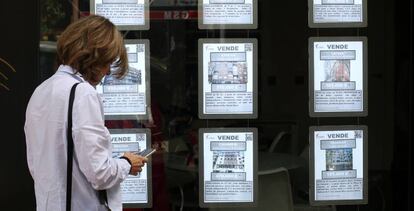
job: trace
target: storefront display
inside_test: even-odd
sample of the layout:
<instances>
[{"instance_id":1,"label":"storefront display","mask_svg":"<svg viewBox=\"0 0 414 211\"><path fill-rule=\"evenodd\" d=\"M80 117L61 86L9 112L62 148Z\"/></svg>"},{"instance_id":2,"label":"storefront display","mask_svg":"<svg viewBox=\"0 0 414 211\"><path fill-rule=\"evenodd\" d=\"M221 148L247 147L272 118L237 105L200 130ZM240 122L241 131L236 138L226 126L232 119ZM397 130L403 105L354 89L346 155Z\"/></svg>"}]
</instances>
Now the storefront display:
<instances>
[{"instance_id":1,"label":"storefront display","mask_svg":"<svg viewBox=\"0 0 414 211\"><path fill-rule=\"evenodd\" d=\"M100 15L106 17L111 21L121 30L149 30L149 4L148 0L90 0L90 10L92 14Z\"/></svg>"},{"instance_id":2,"label":"storefront display","mask_svg":"<svg viewBox=\"0 0 414 211\"><path fill-rule=\"evenodd\" d=\"M151 162L148 163L142 167L142 171L136 176L129 175L121 184L122 196L123 207L128 208L147 208L152 207L152 177ZM129 152L138 153L147 149L151 147L151 134L150 130L146 129L110 129L111 136L112 148L112 157L121 157L125 152Z\"/></svg>"},{"instance_id":3,"label":"storefront display","mask_svg":"<svg viewBox=\"0 0 414 211\"><path fill-rule=\"evenodd\" d=\"M367 127L363 126L323 126L319 127L310 127L310 186L310 203L313 205L327 205L350 204L366 204L368 199L368 179L367 152L368 142Z\"/></svg>"},{"instance_id":4,"label":"storefront display","mask_svg":"<svg viewBox=\"0 0 414 211\"><path fill-rule=\"evenodd\" d=\"M257 118L257 39L199 39L199 117L203 119L247 118L250 119Z\"/></svg>"},{"instance_id":5,"label":"storefront display","mask_svg":"<svg viewBox=\"0 0 414 211\"><path fill-rule=\"evenodd\" d=\"M258 0L199 0L199 20L198 25L200 29L257 29L257 4Z\"/></svg>"},{"instance_id":6,"label":"storefront display","mask_svg":"<svg viewBox=\"0 0 414 211\"><path fill-rule=\"evenodd\" d=\"M116 78L116 76L112 74L104 77L101 84L97 85L96 89L101 96L103 101L105 118L108 120L125 119L148 119L148 109L150 106L150 94L149 53L149 40L125 40L125 44L128 56L129 68L127 75L120 79ZM113 68L111 71L114 72Z\"/></svg>"},{"instance_id":7,"label":"storefront display","mask_svg":"<svg viewBox=\"0 0 414 211\"><path fill-rule=\"evenodd\" d=\"M367 27L367 0L308 0L308 5L309 9L308 14L308 21L309 27L314 28L327 28L331 27L335 28L342 27Z\"/></svg>"},{"instance_id":8,"label":"storefront display","mask_svg":"<svg viewBox=\"0 0 414 211\"><path fill-rule=\"evenodd\" d=\"M309 96L310 100L309 107L309 112L311 117L325 117L348 116L367 116L368 112L367 69L367 39L364 37L314 37L309 39L309 52L310 56L309 63Z\"/></svg>"},{"instance_id":9,"label":"storefront display","mask_svg":"<svg viewBox=\"0 0 414 211\"><path fill-rule=\"evenodd\" d=\"M258 186L257 173L257 129L253 128L243 128L209 129L203 128L199 130L200 147L199 154L200 162L199 166L200 188L199 186L200 204L201 207L215 207L238 206L254 206L257 201L257 190Z\"/></svg>"}]
</instances>

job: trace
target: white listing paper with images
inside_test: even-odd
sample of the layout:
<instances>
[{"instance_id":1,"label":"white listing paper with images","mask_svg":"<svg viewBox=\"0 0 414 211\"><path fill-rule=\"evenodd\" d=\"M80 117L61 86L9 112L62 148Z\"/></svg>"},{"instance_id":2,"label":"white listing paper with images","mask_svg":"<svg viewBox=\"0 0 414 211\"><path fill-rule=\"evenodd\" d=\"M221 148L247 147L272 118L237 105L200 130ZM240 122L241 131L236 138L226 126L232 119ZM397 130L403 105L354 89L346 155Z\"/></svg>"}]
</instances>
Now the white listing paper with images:
<instances>
[{"instance_id":1,"label":"white listing paper with images","mask_svg":"<svg viewBox=\"0 0 414 211\"><path fill-rule=\"evenodd\" d=\"M145 44L126 44L129 64L128 68L128 72L126 76L120 79L116 78L116 76L112 74L104 77L101 84L96 87L97 90L101 95L103 102L105 115L145 115L147 106L146 97L146 79L145 49ZM116 70L112 69L112 73Z\"/></svg>"},{"instance_id":2,"label":"white listing paper with images","mask_svg":"<svg viewBox=\"0 0 414 211\"><path fill-rule=\"evenodd\" d=\"M147 179L147 166L145 165L140 173L136 176L129 175L121 184L122 203L148 203L148 195L147 188L148 184ZM138 133L132 134L111 134L112 149L112 153L113 157L121 157L124 152L139 152L146 149L147 138L145 133Z\"/></svg>"},{"instance_id":3,"label":"white listing paper with images","mask_svg":"<svg viewBox=\"0 0 414 211\"><path fill-rule=\"evenodd\" d=\"M334 200L363 200L363 181L364 177L363 172L363 156L363 130L339 130L337 131L314 131L314 137L315 143L314 147L315 179L314 183L315 187L315 201Z\"/></svg>"},{"instance_id":4,"label":"white listing paper with images","mask_svg":"<svg viewBox=\"0 0 414 211\"><path fill-rule=\"evenodd\" d=\"M253 0L201 0L203 4L203 24L253 24Z\"/></svg>"},{"instance_id":5,"label":"white listing paper with images","mask_svg":"<svg viewBox=\"0 0 414 211\"><path fill-rule=\"evenodd\" d=\"M145 25L145 0L95 0L95 14L103 16L107 18L117 26L134 25Z\"/></svg>"},{"instance_id":6,"label":"white listing paper with images","mask_svg":"<svg viewBox=\"0 0 414 211\"><path fill-rule=\"evenodd\" d=\"M203 43L203 96L204 100L203 111L204 114L253 114L253 43Z\"/></svg>"},{"instance_id":7,"label":"white listing paper with images","mask_svg":"<svg viewBox=\"0 0 414 211\"><path fill-rule=\"evenodd\" d=\"M363 81L363 41L347 41L343 42L336 41L334 42L314 42L314 112L359 112L363 111Z\"/></svg>"},{"instance_id":8,"label":"white listing paper with images","mask_svg":"<svg viewBox=\"0 0 414 211\"><path fill-rule=\"evenodd\" d=\"M314 23L342 23L346 22L349 23L353 22L357 23L359 22L363 22L363 0L313 0L313 13Z\"/></svg>"},{"instance_id":9,"label":"white listing paper with images","mask_svg":"<svg viewBox=\"0 0 414 211\"><path fill-rule=\"evenodd\" d=\"M204 203L227 202L253 202L254 187L253 178L253 132L244 132L230 133L204 133L203 157L204 161Z\"/></svg>"}]
</instances>

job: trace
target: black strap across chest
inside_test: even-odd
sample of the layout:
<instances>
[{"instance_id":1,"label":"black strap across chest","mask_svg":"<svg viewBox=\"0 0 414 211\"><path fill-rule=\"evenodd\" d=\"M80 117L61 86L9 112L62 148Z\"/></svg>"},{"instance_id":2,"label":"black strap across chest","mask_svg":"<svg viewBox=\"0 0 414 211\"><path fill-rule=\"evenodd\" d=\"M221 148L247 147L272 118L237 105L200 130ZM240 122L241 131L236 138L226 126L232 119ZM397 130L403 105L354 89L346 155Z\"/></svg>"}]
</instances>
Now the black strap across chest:
<instances>
[{"instance_id":1,"label":"black strap across chest","mask_svg":"<svg viewBox=\"0 0 414 211\"><path fill-rule=\"evenodd\" d=\"M72 180L73 160L73 156L74 146L72 134L72 114L75 95L76 87L81 83L77 83L72 86L70 93L69 99L68 116L67 141L67 178L66 199L66 211L71 211L71 206L72 186ZM97 193L99 193L99 197L100 203L106 205L107 207L107 194L106 190L101 190Z\"/></svg>"}]
</instances>

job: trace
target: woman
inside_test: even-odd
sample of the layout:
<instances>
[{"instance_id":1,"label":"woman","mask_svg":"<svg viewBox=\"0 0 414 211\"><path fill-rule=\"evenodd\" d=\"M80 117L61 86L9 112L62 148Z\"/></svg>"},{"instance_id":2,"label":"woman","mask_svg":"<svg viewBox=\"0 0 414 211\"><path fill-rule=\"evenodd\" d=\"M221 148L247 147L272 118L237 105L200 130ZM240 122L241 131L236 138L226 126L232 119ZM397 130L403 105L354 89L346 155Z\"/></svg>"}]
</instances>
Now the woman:
<instances>
[{"instance_id":1,"label":"woman","mask_svg":"<svg viewBox=\"0 0 414 211\"><path fill-rule=\"evenodd\" d=\"M110 135L104 123L102 102L95 88L105 75L110 73L110 66L116 69L116 76L121 77L126 74L128 63L122 36L110 21L100 16L89 16L70 25L61 35L57 44L57 53L58 59L61 64L56 73L50 78L37 87L31 98L27 108L25 128L28 166L34 180L37 210L43 210L64 211L66 206L67 140L67 120L70 89L76 83L80 83L76 89L72 117L73 121L72 132L74 147L73 161L71 206L73 211L83 211L108 210L107 206L113 211L122 209L120 190L120 184L129 174L136 175L147 160L143 157L130 153L125 153L121 159L112 158ZM106 190L107 202L103 203L97 190Z\"/></svg>"}]
</instances>

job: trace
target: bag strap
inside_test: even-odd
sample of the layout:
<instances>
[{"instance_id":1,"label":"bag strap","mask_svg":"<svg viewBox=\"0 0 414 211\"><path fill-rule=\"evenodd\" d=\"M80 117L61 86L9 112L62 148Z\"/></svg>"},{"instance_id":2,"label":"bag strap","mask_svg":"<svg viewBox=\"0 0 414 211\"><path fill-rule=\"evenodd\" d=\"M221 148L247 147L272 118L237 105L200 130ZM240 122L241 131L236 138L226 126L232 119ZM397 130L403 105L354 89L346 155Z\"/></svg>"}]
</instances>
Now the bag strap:
<instances>
[{"instance_id":1,"label":"bag strap","mask_svg":"<svg viewBox=\"0 0 414 211\"><path fill-rule=\"evenodd\" d=\"M72 134L72 113L75 94L76 88L79 83L77 83L72 86L70 93L69 99L68 116L67 141L68 139L67 148L67 178L66 199L66 211L71 211L71 205L72 185L72 177L73 157L73 150L74 146Z\"/></svg>"},{"instance_id":2,"label":"bag strap","mask_svg":"<svg viewBox=\"0 0 414 211\"><path fill-rule=\"evenodd\" d=\"M73 159L73 154L74 146L72 134L72 114L75 95L76 87L81 83L75 83L72 87L70 93L69 100L68 115L68 119L67 140L68 140L67 147L67 178L66 199L66 211L71 211L71 205L72 185L72 181ZM107 194L106 190L100 190L98 191L100 203L105 205L108 209L108 205Z\"/></svg>"}]
</instances>

